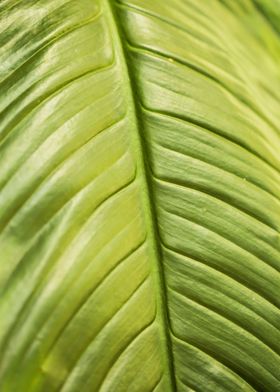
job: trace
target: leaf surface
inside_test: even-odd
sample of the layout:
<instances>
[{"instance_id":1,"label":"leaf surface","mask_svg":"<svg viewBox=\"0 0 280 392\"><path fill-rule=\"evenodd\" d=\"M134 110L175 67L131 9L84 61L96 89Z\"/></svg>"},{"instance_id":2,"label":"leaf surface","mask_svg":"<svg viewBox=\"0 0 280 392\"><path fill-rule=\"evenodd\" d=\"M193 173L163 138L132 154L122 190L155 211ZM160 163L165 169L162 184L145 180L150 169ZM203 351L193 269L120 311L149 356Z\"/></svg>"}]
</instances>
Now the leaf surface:
<instances>
[{"instance_id":1,"label":"leaf surface","mask_svg":"<svg viewBox=\"0 0 280 392\"><path fill-rule=\"evenodd\" d=\"M257 1L131 0L50 0L2 1L0 5L0 113L0 291L0 390L4 392L150 391L280 391L280 385L280 273L280 131L279 93L280 79L279 2Z\"/></svg>"}]
</instances>

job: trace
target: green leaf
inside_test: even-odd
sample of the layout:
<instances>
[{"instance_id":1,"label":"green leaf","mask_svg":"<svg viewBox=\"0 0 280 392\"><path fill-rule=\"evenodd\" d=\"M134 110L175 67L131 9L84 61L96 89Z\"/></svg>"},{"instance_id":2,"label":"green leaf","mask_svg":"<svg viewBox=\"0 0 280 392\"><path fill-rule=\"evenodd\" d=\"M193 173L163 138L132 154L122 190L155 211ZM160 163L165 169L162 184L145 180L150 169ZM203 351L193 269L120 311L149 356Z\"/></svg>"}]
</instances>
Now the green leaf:
<instances>
[{"instance_id":1,"label":"green leaf","mask_svg":"<svg viewBox=\"0 0 280 392\"><path fill-rule=\"evenodd\" d=\"M280 38L280 2L271 0L1 0L0 5L0 298L0 392L124 392L199 391L203 392L280 391L280 127Z\"/></svg>"}]
</instances>

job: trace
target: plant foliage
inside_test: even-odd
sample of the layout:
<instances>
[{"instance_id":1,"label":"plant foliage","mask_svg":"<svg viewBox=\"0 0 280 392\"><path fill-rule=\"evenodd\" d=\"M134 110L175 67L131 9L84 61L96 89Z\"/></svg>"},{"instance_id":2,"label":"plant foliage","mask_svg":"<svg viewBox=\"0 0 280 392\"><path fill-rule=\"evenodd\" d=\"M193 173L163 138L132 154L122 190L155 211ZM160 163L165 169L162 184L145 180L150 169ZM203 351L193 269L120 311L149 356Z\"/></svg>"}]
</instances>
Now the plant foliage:
<instances>
[{"instance_id":1,"label":"plant foliage","mask_svg":"<svg viewBox=\"0 0 280 392\"><path fill-rule=\"evenodd\" d=\"M0 392L145 392L198 391L203 392L280 391L280 242L279 238L280 218L280 0L0 0L0 7L0 330Z\"/></svg>"}]
</instances>

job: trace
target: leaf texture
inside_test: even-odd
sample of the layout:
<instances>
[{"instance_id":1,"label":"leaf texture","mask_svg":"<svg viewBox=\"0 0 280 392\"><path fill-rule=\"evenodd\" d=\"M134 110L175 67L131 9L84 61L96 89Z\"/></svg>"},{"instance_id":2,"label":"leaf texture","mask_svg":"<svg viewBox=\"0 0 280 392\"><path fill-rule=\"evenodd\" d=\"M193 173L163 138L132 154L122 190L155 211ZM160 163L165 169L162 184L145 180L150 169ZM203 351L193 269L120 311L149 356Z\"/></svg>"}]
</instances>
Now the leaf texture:
<instances>
[{"instance_id":1,"label":"leaf texture","mask_svg":"<svg viewBox=\"0 0 280 392\"><path fill-rule=\"evenodd\" d=\"M217 391L280 391L280 237L280 116L279 107L280 77L279 2L260 0L208 0L153 0L37 0L1 0L0 5L0 187L0 353L0 390L4 392L100 391L104 392Z\"/></svg>"}]
</instances>

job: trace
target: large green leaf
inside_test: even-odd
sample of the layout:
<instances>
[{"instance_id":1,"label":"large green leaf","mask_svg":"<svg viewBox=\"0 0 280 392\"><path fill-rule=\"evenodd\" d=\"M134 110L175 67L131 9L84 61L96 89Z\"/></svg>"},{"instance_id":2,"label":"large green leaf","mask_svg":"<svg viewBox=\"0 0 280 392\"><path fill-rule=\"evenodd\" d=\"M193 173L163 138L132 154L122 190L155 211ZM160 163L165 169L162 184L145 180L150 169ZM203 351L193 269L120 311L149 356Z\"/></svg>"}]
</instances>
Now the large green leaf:
<instances>
[{"instance_id":1,"label":"large green leaf","mask_svg":"<svg viewBox=\"0 0 280 392\"><path fill-rule=\"evenodd\" d=\"M0 254L0 353L0 392L100 392L223 391L280 391L280 136L280 37L280 0L102 0L0 0L0 7Z\"/></svg>"}]
</instances>

